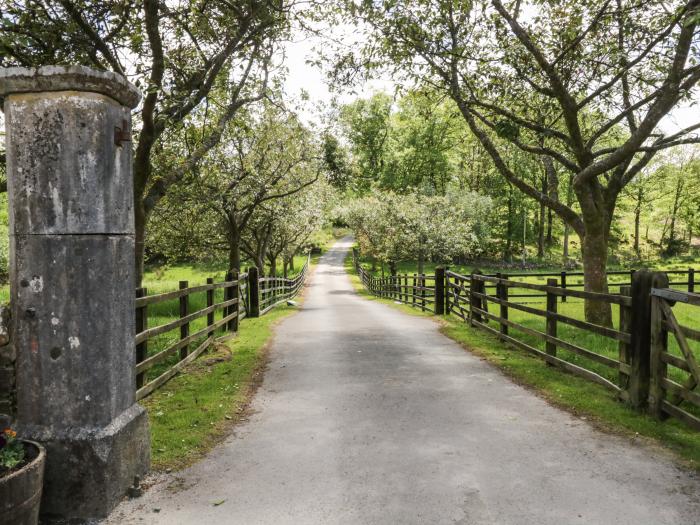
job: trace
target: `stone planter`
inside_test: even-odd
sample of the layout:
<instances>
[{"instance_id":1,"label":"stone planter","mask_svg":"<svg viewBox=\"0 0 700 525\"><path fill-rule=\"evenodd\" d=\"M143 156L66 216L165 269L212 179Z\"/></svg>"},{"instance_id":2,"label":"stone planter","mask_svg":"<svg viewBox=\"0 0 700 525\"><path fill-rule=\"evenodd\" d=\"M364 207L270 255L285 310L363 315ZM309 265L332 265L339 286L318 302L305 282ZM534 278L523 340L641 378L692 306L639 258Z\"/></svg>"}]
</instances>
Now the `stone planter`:
<instances>
[{"instance_id":1,"label":"stone planter","mask_svg":"<svg viewBox=\"0 0 700 525\"><path fill-rule=\"evenodd\" d=\"M27 457L29 461L25 466L4 476L0 477L0 513L2 523L17 525L37 525L41 500L46 454L45 449L37 443L23 440Z\"/></svg>"}]
</instances>

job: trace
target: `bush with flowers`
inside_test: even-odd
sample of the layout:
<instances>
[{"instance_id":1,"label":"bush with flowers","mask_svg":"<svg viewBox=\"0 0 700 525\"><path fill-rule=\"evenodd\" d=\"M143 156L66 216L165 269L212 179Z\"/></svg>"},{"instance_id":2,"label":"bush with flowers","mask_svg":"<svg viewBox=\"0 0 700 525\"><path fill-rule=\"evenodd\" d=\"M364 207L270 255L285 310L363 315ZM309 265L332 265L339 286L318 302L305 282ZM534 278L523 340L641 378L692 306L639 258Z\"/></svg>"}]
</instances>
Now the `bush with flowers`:
<instances>
[{"instance_id":1,"label":"bush with flowers","mask_svg":"<svg viewBox=\"0 0 700 525\"><path fill-rule=\"evenodd\" d=\"M9 428L5 428L0 434L0 476L5 474L23 464L25 459L25 448L23 442L18 440L16 432Z\"/></svg>"}]
</instances>

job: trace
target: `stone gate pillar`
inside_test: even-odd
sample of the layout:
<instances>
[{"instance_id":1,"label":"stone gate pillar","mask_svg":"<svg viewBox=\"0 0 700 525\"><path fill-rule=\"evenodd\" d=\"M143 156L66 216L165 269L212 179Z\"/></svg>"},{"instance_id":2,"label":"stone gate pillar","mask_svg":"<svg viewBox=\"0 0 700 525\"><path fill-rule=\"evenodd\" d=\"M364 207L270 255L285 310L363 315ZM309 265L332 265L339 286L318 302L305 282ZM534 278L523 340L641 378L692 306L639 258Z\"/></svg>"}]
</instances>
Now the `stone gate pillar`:
<instances>
[{"instance_id":1,"label":"stone gate pillar","mask_svg":"<svg viewBox=\"0 0 700 525\"><path fill-rule=\"evenodd\" d=\"M123 496L136 475L144 475L150 463L147 413L135 403L134 342L134 238L132 160L130 136L130 113L141 97L136 89L119 75L76 66L66 67L48 66L35 69L13 68L0 70L0 97L4 97L10 224L10 251L11 306L16 352L17 426L22 434L47 446L47 470L41 514L71 518L92 518L106 515Z\"/></svg>"}]
</instances>

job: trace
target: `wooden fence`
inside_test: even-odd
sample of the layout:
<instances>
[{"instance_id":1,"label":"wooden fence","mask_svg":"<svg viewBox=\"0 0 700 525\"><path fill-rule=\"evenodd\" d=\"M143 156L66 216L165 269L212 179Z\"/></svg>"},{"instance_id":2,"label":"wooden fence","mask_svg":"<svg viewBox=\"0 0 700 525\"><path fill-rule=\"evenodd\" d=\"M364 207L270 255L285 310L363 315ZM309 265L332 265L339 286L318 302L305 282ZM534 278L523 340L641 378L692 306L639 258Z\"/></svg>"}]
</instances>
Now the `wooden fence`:
<instances>
[{"instance_id":1,"label":"wooden fence","mask_svg":"<svg viewBox=\"0 0 700 525\"><path fill-rule=\"evenodd\" d=\"M136 289L136 399L142 399L163 385L211 346L235 336L244 318L263 315L282 302L290 299L298 294L304 283L309 269L309 258L300 272L295 278L259 277L257 268L251 268L245 273L228 272L223 282L216 283L210 277L204 285L190 287L188 281L180 281L178 290L152 295L148 295L146 288ZM152 327L150 321L161 316L170 320ZM193 311L193 305L198 303L202 306Z\"/></svg>"},{"instance_id":2,"label":"wooden fence","mask_svg":"<svg viewBox=\"0 0 700 525\"><path fill-rule=\"evenodd\" d=\"M468 277L447 271L446 276L447 300L446 311L454 314L476 327L496 335L501 340L512 344L541 358L551 365L560 367L570 372L600 384L626 398L624 387L629 371L629 353L628 348L631 343L631 307L630 286L623 287L622 294L602 294L559 287L557 279L550 279L547 285L520 282L507 278L473 274ZM590 323L558 311L558 299L563 300L568 297L597 300L604 303L618 306L619 316L618 328L611 328ZM546 298L546 308L538 308L514 301L512 297L522 297L528 294L513 294L512 290L524 290L538 293ZM587 348L573 342L579 333L561 334L561 324L593 334L598 337L588 339L593 343ZM511 318L513 310L541 319L541 327L524 315L519 322ZM617 355L611 355L608 345L600 341L601 337L614 341L617 346ZM602 373L600 365L616 371L613 375ZM525 336L526 340L513 336L512 329ZM489 282L496 294L489 294L486 287ZM567 354L558 356L558 350L565 350ZM495 327L489 326L489 321L494 321ZM574 355L584 359L571 359Z\"/></svg>"},{"instance_id":3,"label":"wooden fence","mask_svg":"<svg viewBox=\"0 0 700 525\"><path fill-rule=\"evenodd\" d=\"M259 305L261 309L260 313L263 314L278 305L294 297L303 285L305 281L308 268L309 258L299 274L291 279L279 277L268 277L259 279L260 300Z\"/></svg>"},{"instance_id":4,"label":"wooden fence","mask_svg":"<svg viewBox=\"0 0 700 525\"><path fill-rule=\"evenodd\" d=\"M435 290L435 275L418 274L408 275L397 275L386 277L374 277L359 264L355 253L355 267L365 287L372 293L381 297L406 303L425 311L433 311L436 303Z\"/></svg>"},{"instance_id":5,"label":"wooden fence","mask_svg":"<svg viewBox=\"0 0 700 525\"><path fill-rule=\"evenodd\" d=\"M373 276L360 265L357 252L353 252L354 266L365 287L373 294L439 314L455 315L471 325L544 360L550 366L555 366L603 386L638 410L647 407L659 419L673 415L700 430L700 395L696 390L700 382L700 371L696 356L700 355L700 326L691 327L680 324L673 313L673 305L677 302L695 310L682 312L687 318L700 323L700 295L695 294L695 271L651 272L647 271L610 272L614 275L629 275L630 281L616 283L617 293L596 293L579 289L582 285L568 286L562 274L542 273L537 274L485 275L478 273L463 275L438 267L434 275L394 275L381 278ZM593 300L610 305L615 317L612 328L584 321L581 302L566 299ZM515 279L534 276L547 278L546 285ZM669 281L669 276L687 275L687 280ZM668 333L675 335L672 344L668 344ZM682 286L689 291L674 289L670 286Z\"/></svg>"}]
</instances>

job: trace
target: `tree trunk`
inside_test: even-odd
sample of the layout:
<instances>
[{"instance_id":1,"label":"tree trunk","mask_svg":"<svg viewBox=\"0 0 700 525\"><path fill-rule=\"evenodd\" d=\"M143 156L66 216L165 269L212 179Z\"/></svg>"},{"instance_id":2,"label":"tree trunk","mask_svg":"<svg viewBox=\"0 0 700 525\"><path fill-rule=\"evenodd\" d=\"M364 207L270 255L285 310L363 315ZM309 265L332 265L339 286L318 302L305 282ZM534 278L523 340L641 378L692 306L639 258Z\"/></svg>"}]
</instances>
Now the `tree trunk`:
<instances>
[{"instance_id":1,"label":"tree trunk","mask_svg":"<svg viewBox=\"0 0 700 525\"><path fill-rule=\"evenodd\" d=\"M537 254L538 258L544 258L545 230L545 212L546 212L544 204L540 204L539 216L538 221L538 250Z\"/></svg>"},{"instance_id":2,"label":"tree trunk","mask_svg":"<svg viewBox=\"0 0 700 525\"><path fill-rule=\"evenodd\" d=\"M229 234L229 270L235 270L240 272L241 263L240 250L240 237L235 235Z\"/></svg>"},{"instance_id":3,"label":"tree trunk","mask_svg":"<svg viewBox=\"0 0 700 525\"><path fill-rule=\"evenodd\" d=\"M547 228L546 239L545 243L547 247L551 247L553 244L553 214L552 210L548 208L547 211Z\"/></svg>"},{"instance_id":4,"label":"tree trunk","mask_svg":"<svg viewBox=\"0 0 700 525\"><path fill-rule=\"evenodd\" d=\"M607 270L608 233L599 231L597 232L587 232L582 241L584 284L584 291L602 293L608 293ZM612 327L612 311L610 303L594 300L585 300L585 317L588 322L608 327Z\"/></svg>"},{"instance_id":5,"label":"tree trunk","mask_svg":"<svg viewBox=\"0 0 700 525\"><path fill-rule=\"evenodd\" d=\"M641 259L640 242L640 223L642 206L643 198L643 189L640 185L638 191L635 208L634 227L634 250L636 255L638 259Z\"/></svg>"},{"instance_id":6,"label":"tree trunk","mask_svg":"<svg viewBox=\"0 0 700 525\"><path fill-rule=\"evenodd\" d=\"M527 213L527 209L525 199L522 203L523 207L522 226L523 226L522 235L522 253L521 255L522 259L521 263L523 268L525 268L527 255L527 218L528 220Z\"/></svg>"},{"instance_id":7,"label":"tree trunk","mask_svg":"<svg viewBox=\"0 0 700 525\"><path fill-rule=\"evenodd\" d=\"M294 261L294 255L292 255L289 260L289 270L293 272L295 270Z\"/></svg>"},{"instance_id":8,"label":"tree trunk","mask_svg":"<svg viewBox=\"0 0 700 525\"><path fill-rule=\"evenodd\" d=\"M264 257L260 255L257 255L255 259L255 263L258 269L258 273L260 277L264 277L267 275L265 271L265 266Z\"/></svg>"},{"instance_id":9,"label":"tree trunk","mask_svg":"<svg viewBox=\"0 0 700 525\"><path fill-rule=\"evenodd\" d=\"M580 206L584 229L579 234L582 252L585 291L599 293L608 293L607 272L607 263L610 229L614 213L617 194L605 192L597 179L575 188L576 196ZM584 308L586 321L606 327L612 327L612 304L601 301L586 299Z\"/></svg>"},{"instance_id":10,"label":"tree trunk","mask_svg":"<svg viewBox=\"0 0 700 525\"><path fill-rule=\"evenodd\" d=\"M514 208L513 203L513 189L511 185L509 185L508 204L508 209L506 231L506 245L503 256L504 260L511 262L512 260L512 247L513 225L513 212Z\"/></svg>"},{"instance_id":11,"label":"tree trunk","mask_svg":"<svg viewBox=\"0 0 700 525\"><path fill-rule=\"evenodd\" d=\"M569 239L571 230L571 226L564 220L564 232L563 255L563 262L565 266L569 260ZM566 206L571 207L574 198L573 185L573 176L570 176L567 191Z\"/></svg>"},{"instance_id":12,"label":"tree trunk","mask_svg":"<svg viewBox=\"0 0 700 525\"><path fill-rule=\"evenodd\" d=\"M135 284L136 288L141 287L144 273L145 255L145 241L147 217L143 204L140 200L135 202L134 209L135 231L135 258L134 262L135 266Z\"/></svg>"},{"instance_id":13,"label":"tree trunk","mask_svg":"<svg viewBox=\"0 0 700 525\"><path fill-rule=\"evenodd\" d=\"M270 257L270 276L275 277L277 274L277 257Z\"/></svg>"},{"instance_id":14,"label":"tree trunk","mask_svg":"<svg viewBox=\"0 0 700 525\"><path fill-rule=\"evenodd\" d=\"M667 246L667 253L671 254L675 254L676 250L675 244L676 236L676 226L678 213L680 206L680 199L683 187L683 183L682 179L679 179L676 184L676 190L675 192L670 223L669 236Z\"/></svg>"}]
</instances>

